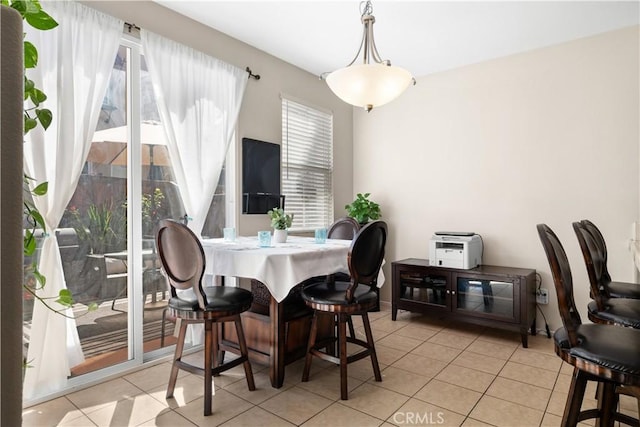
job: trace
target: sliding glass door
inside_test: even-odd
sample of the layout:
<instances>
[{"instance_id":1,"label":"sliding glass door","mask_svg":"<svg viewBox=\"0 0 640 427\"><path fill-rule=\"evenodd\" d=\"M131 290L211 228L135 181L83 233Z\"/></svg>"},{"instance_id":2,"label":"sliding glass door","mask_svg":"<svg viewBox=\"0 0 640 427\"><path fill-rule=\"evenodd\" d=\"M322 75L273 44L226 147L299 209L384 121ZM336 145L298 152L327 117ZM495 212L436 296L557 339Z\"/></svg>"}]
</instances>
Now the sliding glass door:
<instances>
[{"instance_id":1,"label":"sliding glass door","mask_svg":"<svg viewBox=\"0 0 640 427\"><path fill-rule=\"evenodd\" d=\"M128 37L123 40L117 53L88 156L74 194L66 209L56 233L59 244L66 284L75 301L73 308L84 361L71 367L69 386L104 376L171 352L175 343L174 324L165 313L170 292L157 255L153 233L158 220L165 218L188 221L174 174L152 84L138 40ZM233 183L225 177L234 175L224 167L203 232L203 236L220 237L230 215L226 187ZM24 326L27 346L34 301L25 294ZM28 267L29 260L25 261L25 280L33 282L34 278Z\"/></svg>"}]
</instances>

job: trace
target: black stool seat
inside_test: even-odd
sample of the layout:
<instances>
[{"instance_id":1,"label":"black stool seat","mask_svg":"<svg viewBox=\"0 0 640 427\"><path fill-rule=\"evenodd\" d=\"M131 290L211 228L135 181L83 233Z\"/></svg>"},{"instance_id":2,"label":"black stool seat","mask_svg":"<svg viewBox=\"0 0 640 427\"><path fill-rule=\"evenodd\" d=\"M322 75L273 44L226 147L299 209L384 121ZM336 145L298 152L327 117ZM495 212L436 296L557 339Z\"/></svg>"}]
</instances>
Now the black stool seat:
<instances>
[{"instance_id":1,"label":"black stool seat","mask_svg":"<svg viewBox=\"0 0 640 427\"><path fill-rule=\"evenodd\" d=\"M190 290L186 291L175 297L169 299L168 304L169 310L175 315L185 315L191 311L197 316L206 316L208 312L224 312L228 315L238 314L246 310L251 306L252 300L252 295L250 291L241 288L220 286L204 287L202 288L206 296L206 304L204 310L200 309L198 300L195 294Z\"/></svg>"},{"instance_id":2,"label":"black stool seat","mask_svg":"<svg viewBox=\"0 0 640 427\"><path fill-rule=\"evenodd\" d=\"M640 299L640 284L635 283L621 282L614 282L612 281L607 284L607 287L611 298L623 298Z\"/></svg>"},{"instance_id":3,"label":"black stool seat","mask_svg":"<svg viewBox=\"0 0 640 427\"><path fill-rule=\"evenodd\" d=\"M603 324L581 324L576 329L578 341L577 346L571 347L567 332L564 327L557 330L554 337L557 354L566 361L572 364L576 363L566 359L579 360L588 367L587 371L596 374L602 367L610 371L614 381L627 382L615 377L629 376L628 384L633 385L640 385L640 330L618 328Z\"/></svg>"},{"instance_id":4,"label":"black stool seat","mask_svg":"<svg viewBox=\"0 0 640 427\"><path fill-rule=\"evenodd\" d=\"M358 311L367 310L367 307L376 305L377 297L376 292L366 285L359 285L355 288L353 302L348 302L345 298L345 294L351 283L349 282L339 282L329 283L321 282L306 286L302 291L302 298L309 303L316 305L322 305L333 306L337 305L346 307L349 306L351 310Z\"/></svg>"},{"instance_id":5,"label":"black stool seat","mask_svg":"<svg viewBox=\"0 0 640 427\"><path fill-rule=\"evenodd\" d=\"M640 329L640 300L621 298L610 298L602 300L602 308L600 309L597 301L592 301L588 303L588 316L590 320L596 323L607 323L639 329ZM640 358L640 349L638 354Z\"/></svg>"}]
</instances>

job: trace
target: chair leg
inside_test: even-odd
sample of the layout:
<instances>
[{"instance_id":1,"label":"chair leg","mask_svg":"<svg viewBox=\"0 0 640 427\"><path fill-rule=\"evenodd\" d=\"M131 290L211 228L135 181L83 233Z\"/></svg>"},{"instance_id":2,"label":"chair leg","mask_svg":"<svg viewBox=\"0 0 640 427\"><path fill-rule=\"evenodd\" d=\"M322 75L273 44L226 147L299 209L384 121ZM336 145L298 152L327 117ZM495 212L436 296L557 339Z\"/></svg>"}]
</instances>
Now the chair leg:
<instances>
[{"instance_id":1,"label":"chair leg","mask_svg":"<svg viewBox=\"0 0 640 427\"><path fill-rule=\"evenodd\" d=\"M245 359L243 363L246 378L249 390L251 391L255 390L255 386L254 379L251 366L248 355L248 351L240 315L238 315L235 320L236 330L238 338L238 341L241 353L241 357Z\"/></svg>"},{"instance_id":2,"label":"chair leg","mask_svg":"<svg viewBox=\"0 0 640 427\"><path fill-rule=\"evenodd\" d=\"M613 427L618 401L618 396L615 392L616 388L616 384L608 382L603 382L600 389L601 391L598 401L598 409L600 417L595 426L604 427Z\"/></svg>"},{"instance_id":3,"label":"chair leg","mask_svg":"<svg viewBox=\"0 0 640 427\"><path fill-rule=\"evenodd\" d=\"M219 344L218 323L214 323L212 326L212 349L211 353L212 369L221 365L218 357L219 355ZM219 374L215 374L212 376L219 376Z\"/></svg>"},{"instance_id":4,"label":"chair leg","mask_svg":"<svg viewBox=\"0 0 640 427\"><path fill-rule=\"evenodd\" d=\"M351 338L356 338L355 333L355 332L351 316L349 316L347 322Z\"/></svg>"},{"instance_id":5,"label":"chair leg","mask_svg":"<svg viewBox=\"0 0 640 427\"><path fill-rule=\"evenodd\" d=\"M579 419L580 411L587 383L587 374L576 368L574 370L566 404L561 425L564 427L570 426L575 427Z\"/></svg>"},{"instance_id":6,"label":"chair leg","mask_svg":"<svg viewBox=\"0 0 640 427\"><path fill-rule=\"evenodd\" d=\"M173 395L179 369L178 363L181 359L183 351L185 338L186 334L186 330L188 325L187 322L182 321L181 324L177 343L174 355L174 359L172 367L168 384L166 397L170 399Z\"/></svg>"},{"instance_id":7,"label":"chair leg","mask_svg":"<svg viewBox=\"0 0 640 427\"><path fill-rule=\"evenodd\" d=\"M218 366L220 366L224 364L225 355L225 351L218 348L218 356L217 354L218 360ZM226 322L221 322L219 328L220 326L219 332L219 336L225 336L224 331L224 330L227 326Z\"/></svg>"},{"instance_id":8,"label":"chair leg","mask_svg":"<svg viewBox=\"0 0 640 427\"><path fill-rule=\"evenodd\" d=\"M309 378L310 369L312 360L312 355L311 350L314 348L316 339L317 331L317 312L314 311L310 332L305 360L305 364L302 377L302 382L307 382Z\"/></svg>"},{"instance_id":9,"label":"chair leg","mask_svg":"<svg viewBox=\"0 0 640 427\"><path fill-rule=\"evenodd\" d=\"M204 353L204 416L209 416L212 412L212 371L213 335L213 322L208 319L205 323Z\"/></svg>"},{"instance_id":10,"label":"chair leg","mask_svg":"<svg viewBox=\"0 0 640 427\"><path fill-rule=\"evenodd\" d=\"M381 382L382 380L381 374L376 353L375 348L373 337L370 324L368 317L368 315L365 311L362 315L364 327L368 345L369 347L371 360L375 378L376 382Z\"/></svg>"},{"instance_id":11,"label":"chair leg","mask_svg":"<svg viewBox=\"0 0 640 427\"><path fill-rule=\"evenodd\" d=\"M161 336L160 341L161 339L160 346L161 348L164 347L165 335L165 326L167 309L166 307L162 312L161 331Z\"/></svg>"},{"instance_id":12,"label":"chair leg","mask_svg":"<svg viewBox=\"0 0 640 427\"><path fill-rule=\"evenodd\" d=\"M340 366L341 397L341 400L348 400L347 371L347 341L346 337L347 321L348 315L344 314L340 314L338 324L338 335Z\"/></svg>"}]
</instances>

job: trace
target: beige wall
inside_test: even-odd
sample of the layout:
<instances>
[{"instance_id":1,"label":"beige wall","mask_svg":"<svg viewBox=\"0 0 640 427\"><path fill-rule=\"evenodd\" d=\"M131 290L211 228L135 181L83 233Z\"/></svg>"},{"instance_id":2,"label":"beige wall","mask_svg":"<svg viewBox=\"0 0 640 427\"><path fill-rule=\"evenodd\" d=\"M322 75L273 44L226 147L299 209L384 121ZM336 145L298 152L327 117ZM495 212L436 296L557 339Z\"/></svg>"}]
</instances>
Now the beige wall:
<instances>
[{"instance_id":1,"label":"beige wall","mask_svg":"<svg viewBox=\"0 0 640 427\"><path fill-rule=\"evenodd\" d=\"M536 269L541 274L543 287L553 288L549 267L537 235L536 224L544 222L555 230L568 253L576 285L576 301L585 322L588 288L585 267L571 223L587 217L601 227L608 244L610 273L619 280L633 280L634 267L628 248L632 224L639 216L639 28L635 27L423 77L397 100L368 114L357 110L354 115L354 192L372 192L372 198L380 203L384 218L390 226L387 260L428 256L428 242L433 232L439 230L473 231L482 235L485 243L483 263ZM542 308L554 329L560 325L554 291L550 291L551 305ZM383 299L390 299L390 286L384 286ZM391 268L388 264L384 272L390 277ZM545 326L538 315L538 327Z\"/></svg>"},{"instance_id":2,"label":"beige wall","mask_svg":"<svg viewBox=\"0 0 640 427\"><path fill-rule=\"evenodd\" d=\"M261 80L250 80L245 93L238 124L238 141L247 137L281 144L281 94L288 95L311 105L334 111L334 192L336 217L344 215L344 205L352 201L352 108L338 99L318 77L252 47L149 1L83 1L87 5L103 11L145 29L167 37L241 68L250 67L254 73L261 75ZM239 234L252 234L261 229L271 228L267 215L239 215L237 225ZM237 167L238 189L235 200L241 205L241 144L237 144Z\"/></svg>"}]
</instances>

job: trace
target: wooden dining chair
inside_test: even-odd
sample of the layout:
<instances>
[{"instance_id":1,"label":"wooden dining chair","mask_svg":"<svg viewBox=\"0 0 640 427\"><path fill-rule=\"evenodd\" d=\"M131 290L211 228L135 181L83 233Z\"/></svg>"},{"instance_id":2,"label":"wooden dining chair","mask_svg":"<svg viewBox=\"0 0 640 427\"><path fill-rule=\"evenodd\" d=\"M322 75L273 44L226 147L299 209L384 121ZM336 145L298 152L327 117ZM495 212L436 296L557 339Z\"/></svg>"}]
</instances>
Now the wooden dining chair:
<instances>
[{"instance_id":1,"label":"wooden dining chair","mask_svg":"<svg viewBox=\"0 0 640 427\"><path fill-rule=\"evenodd\" d=\"M171 287L171 297L168 302L168 314L180 320L180 328L166 396L172 398L179 369L204 376L204 416L210 415L212 411L212 376L237 366L243 364L249 390L255 390L255 385L246 345L240 314L249 309L253 298L249 291L238 287L214 286L202 287L202 280L205 269L205 256L201 243L195 234L185 225L172 220L161 220L158 225L155 236L158 252L162 265ZM184 362L182 356L187 326L195 323L203 323L205 332L204 343L204 369ZM218 347L217 322L234 322L239 340L239 357L226 363L219 363L217 359Z\"/></svg>"},{"instance_id":2,"label":"wooden dining chair","mask_svg":"<svg viewBox=\"0 0 640 427\"><path fill-rule=\"evenodd\" d=\"M608 297L617 298L623 298L640 299L640 284L636 283L613 281L607 269L607 260L608 256L606 243L604 237L599 229L594 223L589 220L580 220L580 226L590 232L595 242L595 246L600 262L599 281L598 285L603 293Z\"/></svg>"},{"instance_id":3,"label":"wooden dining chair","mask_svg":"<svg viewBox=\"0 0 640 427\"><path fill-rule=\"evenodd\" d=\"M639 421L629 416L616 411L619 387L632 387L635 391L640 384L640 357L638 357L640 346L640 330L596 323L582 324L574 299L572 275L565 250L554 232L545 224L537 224L537 230L549 264L556 291L563 327L557 329L553 336L555 351L560 358L575 367L562 420L562 426L576 426L578 422L592 418L597 418L600 426L613 426L615 421L637 426ZM586 387L588 381L598 381L598 408L580 411Z\"/></svg>"},{"instance_id":4,"label":"wooden dining chair","mask_svg":"<svg viewBox=\"0 0 640 427\"><path fill-rule=\"evenodd\" d=\"M612 324L640 329L640 299L612 297L608 289L610 278L606 270L606 256L600 248L598 240L583 222L573 222L573 228L577 237L584 259L590 283L590 293L592 300L588 305L588 317L592 322Z\"/></svg>"},{"instance_id":5,"label":"wooden dining chair","mask_svg":"<svg viewBox=\"0 0 640 427\"><path fill-rule=\"evenodd\" d=\"M341 400L348 400L347 377L347 365L368 356L370 357L376 381L382 381L369 320L367 312L375 307L377 299L377 279L383 261L387 236L387 224L382 221L375 221L363 226L353 240L347 258L351 278L349 282L336 281L333 276L315 283L308 283L302 290L301 296L305 302L314 312L302 380L304 382L308 381L313 356L332 362L340 366L341 390ZM337 337L316 341L318 319L319 315L337 316ZM361 315L367 342L346 334L347 324L352 315ZM347 343L352 343L364 348L357 353L347 356ZM338 358L331 353L332 343L338 342Z\"/></svg>"}]
</instances>

